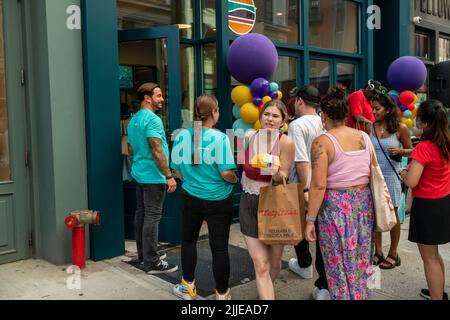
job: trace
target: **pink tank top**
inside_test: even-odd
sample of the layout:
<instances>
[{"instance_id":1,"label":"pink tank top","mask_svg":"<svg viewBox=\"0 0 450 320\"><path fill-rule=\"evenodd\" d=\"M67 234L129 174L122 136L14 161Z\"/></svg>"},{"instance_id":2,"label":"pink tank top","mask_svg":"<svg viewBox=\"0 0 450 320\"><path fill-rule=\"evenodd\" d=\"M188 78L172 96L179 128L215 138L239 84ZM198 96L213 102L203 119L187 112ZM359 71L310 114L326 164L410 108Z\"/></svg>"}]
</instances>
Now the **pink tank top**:
<instances>
[{"instance_id":1,"label":"pink tank top","mask_svg":"<svg viewBox=\"0 0 450 320\"><path fill-rule=\"evenodd\" d=\"M366 149L364 150L352 152L345 152L332 134L326 133L325 134L333 143L335 151L335 156L333 162L328 166L327 189L347 188L362 185L369 184L370 180L370 172L371 154L370 139L366 133L361 132L365 141Z\"/></svg>"}]
</instances>

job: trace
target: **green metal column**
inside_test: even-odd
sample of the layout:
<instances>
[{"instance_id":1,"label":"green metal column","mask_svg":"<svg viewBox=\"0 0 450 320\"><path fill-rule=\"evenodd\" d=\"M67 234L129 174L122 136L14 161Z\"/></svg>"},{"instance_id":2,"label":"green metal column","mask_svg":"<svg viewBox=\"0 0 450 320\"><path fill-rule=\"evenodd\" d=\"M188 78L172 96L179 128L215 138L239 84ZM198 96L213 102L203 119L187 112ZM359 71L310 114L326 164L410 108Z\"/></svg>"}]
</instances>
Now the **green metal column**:
<instances>
[{"instance_id":1,"label":"green metal column","mask_svg":"<svg viewBox=\"0 0 450 320\"><path fill-rule=\"evenodd\" d=\"M118 64L118 41L116 0L105 0L99 1L81 0L82 16L84 72L85 86L86 131L87 147L89 209L101 210L101 226L91 227L91 258L96 261L122 255L124 251L124 213L122 179L122 167L120 139L120 120Z\"/></svg>"}]
</instances>

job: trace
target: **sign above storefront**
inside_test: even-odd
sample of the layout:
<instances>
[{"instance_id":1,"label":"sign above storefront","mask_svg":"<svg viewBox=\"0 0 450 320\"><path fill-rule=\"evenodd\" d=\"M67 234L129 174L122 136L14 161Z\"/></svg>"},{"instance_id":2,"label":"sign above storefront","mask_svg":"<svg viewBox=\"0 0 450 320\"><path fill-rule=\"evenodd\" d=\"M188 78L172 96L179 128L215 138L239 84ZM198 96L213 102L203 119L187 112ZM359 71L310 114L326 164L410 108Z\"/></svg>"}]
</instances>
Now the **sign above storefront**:
<instances>
[{"instance_id":1,"label":"sign above storefront","mask_svg":"<svg viewBox=\"0 0 450 320\"><path fill-rule=\"evenodd\" d=\"M253 0L228 0L229 27L235 34L240 35L244 35L252 31L254 27L256 20L256 14L257 8L256 8Z\"/></svg>"},{"instance_id":2,"label":"sign above storefront","mask_svg":"<svg viewBox=\"0 0 450 320\"><path fill-rule=\"evenodd\" d=\"M416 13L421 13L437 18L441 20L450 20L450 0L415 0L415 9Z\"/></svg>"}]
</instances>

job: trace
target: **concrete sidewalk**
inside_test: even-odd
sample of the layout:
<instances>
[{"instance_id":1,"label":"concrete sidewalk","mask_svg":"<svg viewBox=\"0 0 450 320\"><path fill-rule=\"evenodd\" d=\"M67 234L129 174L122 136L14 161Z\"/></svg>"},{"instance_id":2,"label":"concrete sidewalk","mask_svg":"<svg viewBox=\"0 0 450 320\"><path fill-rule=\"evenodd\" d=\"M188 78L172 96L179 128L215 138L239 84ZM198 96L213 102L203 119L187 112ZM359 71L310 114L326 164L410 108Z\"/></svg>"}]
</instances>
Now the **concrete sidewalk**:
<instances>
[{"instance_id":1,"label":"concrete sidewalk","mask_svg":"<svg viewBox=\"0 0 450 320\"><path fill-rule=\"evenodd\" d=\"M0 266L0 299L65 300L170 300L176 299L171 293L172 285L156 277L147 275L122 261L135 255L135 243L127 243L127 252L125 256L99 262L87 261L87 267L81 273L80 282L81 290L70 290L67 286L67 281L71 275L67 273L66 267L58 267L41 260L27 260ZM391 270L382 271L381 289L373 291L372 300L416 300L421 299L418 293L426 284L422 262L416 245L407 241L408 225L408 219L402 226L402 236L399 247L399 254L402 260L401 267ZM281 273L275 285L277 299L286 300L310 300L316 274L312 280L304 280L285 268ZM251 300L258 299L255 280L231 289L233 300ZM440 246L440 251L446 265L446 291L450 292L450 245ZM230 244L244 248L246 247L243 239L239 230L239 224L234 224L231 229ZM295 256L294 247L286 247L282 260L286 261ZM385 256L389 248L389 236L385 235L383 240ZM214 299L213 295L206 299ZM312 244L310 251L314 252Z\"/></svg>"}]
</instances>

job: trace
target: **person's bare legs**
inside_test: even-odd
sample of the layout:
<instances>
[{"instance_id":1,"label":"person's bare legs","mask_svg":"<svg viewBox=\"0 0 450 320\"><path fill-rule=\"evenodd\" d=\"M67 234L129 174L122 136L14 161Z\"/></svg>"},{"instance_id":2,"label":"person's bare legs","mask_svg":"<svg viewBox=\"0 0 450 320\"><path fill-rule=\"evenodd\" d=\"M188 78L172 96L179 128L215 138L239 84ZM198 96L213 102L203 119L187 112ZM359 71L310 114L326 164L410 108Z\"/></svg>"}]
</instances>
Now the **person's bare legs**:
<instances>
[{"instance_id":1,"label":"person's bare legs","mask_svg":"<svg viewBox=\"0 0 450 320\"><path fill-rule=\"evenodd\" d=\"M442 300L444 291L445 282L442 257L440 257L437 245L428 245L418 244L418 246L424 265L425 274L430 294L432 300Z\"/></svg>"},{"instance_id":2,"label":"person's bare legs","mask_svg":"<svg viewBox=\"0 0 450 320\"><path fill-rule=\"evenodd\" d=\"M270 276L273 283L274 283L279 274L281 270L281 261L284 248L284 246L282 245L271 245L273 246L269 246L270 268Z\"/></svg>"},{"instance_id":3,"label":"person's bare legs","mask_svg":"<svg viewBox=\"0 0 450 320\"><path fill-rule=\"evenodd\" d=\"M382 243L382 233L380 232L375 232L375 247L376 251L375 251L377 255L383 256ZM374 263L378 264L382 261L379 261L379 258L374 258Z\"/></svg>"},{"instance_id":4,"label":"person's bare legs","mask_svg":"<svg viewBox=\"0 0 450 320\"><path fill-rule=\"evenodd\" d=\"M245 240L250 255L253 261L255 271L256 279L256 283L259 296L260 300L274 300L275 298L273 282L270 275L271 263L270 258L269 247L267 246L258 239L245 236Z\"/></svg>"},{"instance_id":5,"label":"person's bare legs","mask_svg":"<svg viewBox=\"0 0 450 320\"><path fill-rule=\"evenodd\" d=\"M397 223L392 230L391 228L390 235L391 243L388 255L392 256L393 257L397 257L398 253L398 246L400 239L401 229L401 225L398 214L398 206L397 208L396 206L395 211L397 222ZM395 264L395 261L390 258L385 259L389 262L388 264L383 263L380 265L386 265L386 267L389 263ZM380 241L380 247L381 245L381 240ZM381 239L381 235L380 238Z\"/></svg>"}]
</instances>

